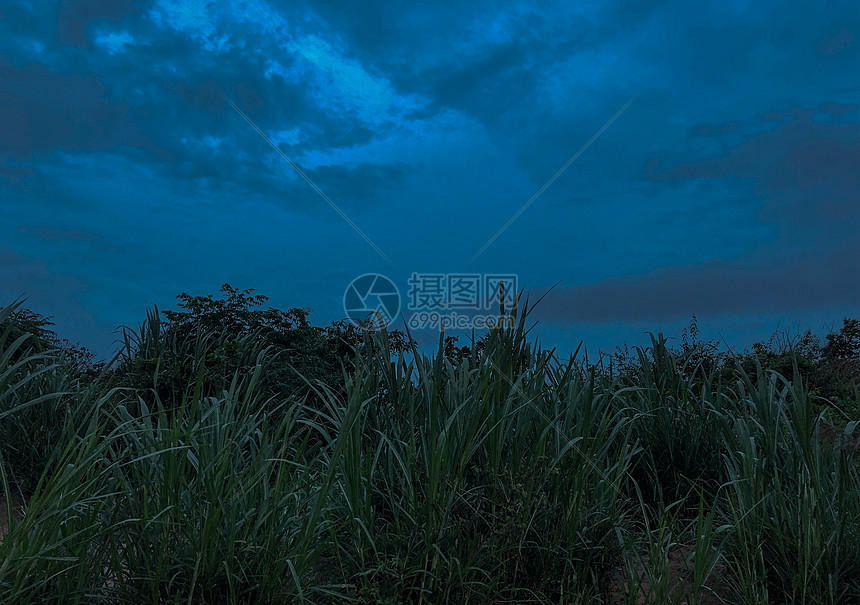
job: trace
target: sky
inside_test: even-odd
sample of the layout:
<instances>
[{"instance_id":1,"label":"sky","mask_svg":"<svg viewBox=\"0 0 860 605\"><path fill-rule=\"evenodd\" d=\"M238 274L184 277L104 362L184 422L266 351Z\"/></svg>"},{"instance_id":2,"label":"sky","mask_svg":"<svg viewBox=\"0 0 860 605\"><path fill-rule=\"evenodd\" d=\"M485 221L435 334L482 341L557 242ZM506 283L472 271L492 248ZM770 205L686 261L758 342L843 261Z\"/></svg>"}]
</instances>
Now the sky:
<instances>
[{"instance_id":1,"label":"sky","mask_svg":"<svg viewBox=\"0 0 860 605\"><path fill-rule=\"evenodd\" d=\"M648 330L678 336L695 314L701 334L740 350L780 329L822 331L860 312L860 4L840 1L496 2L438 0L432 3L342 2L72 0L36 2L0 2L0 307L25 296L28 308L53 318L59 333L105 356L116 348L118 325L138 326L148 307L175 308L178 293L215 294L222 284L255 289L277 308L305 307L319 326L345 317L344 294L354 278L371 272L388 277L401 292L403 309L394 327L403 327L412 274L513 274L525 296L542 299L531 315L541 345L569 352L581 342L592 353L648 342ZM429 343L439 335L424 329L415 335Z\"/></svg>"}]
</instances>

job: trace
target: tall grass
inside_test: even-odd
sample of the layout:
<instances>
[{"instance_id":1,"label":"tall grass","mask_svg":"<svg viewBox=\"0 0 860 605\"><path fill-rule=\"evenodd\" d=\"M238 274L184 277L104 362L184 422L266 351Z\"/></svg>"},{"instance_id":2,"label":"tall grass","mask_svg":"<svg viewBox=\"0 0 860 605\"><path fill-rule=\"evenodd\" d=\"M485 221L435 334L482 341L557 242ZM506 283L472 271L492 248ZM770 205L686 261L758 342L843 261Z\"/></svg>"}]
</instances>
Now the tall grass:
<instances>
[{"instance_id":1,"label":"tall grass","mask_svg":"<svg viewBox=\"0 0 860 605\"><path fill-rule=\"evenodd\" d=\"M334 509L346 522L335 538L344 574L355 581L361 598L395 602L482 602L490 595L512 600L560 600L576 595L599 595L620 552L614 529L624 527L622 486L631 455L626 429L609 396L595 393L593 379L553 365L550 356L533 349L526 340L523 320L514 329L491 336L482 358L468 360L455 367L438 354L434 359L416 354L413 364L401 359L391 364L384 345L358 377L336 426L341 453Z\"/></svg>"},{"instance_id":2,"label":"tall grass","mask_svg":"<svg viewBox=\"0 0 860 605\"><path fill-rule=\"evenodd\" d=\"M25 334L13 339L12 324L8 322L5 330L0 327L0 437L0 456L6 463L4 467L10 480L20 489L29 490L34 486L44 467L48 465L59 443L62 429L66 422L67 395L71 385L57 352L40 350L33 336ZM9 318L19 305L15 304L0 310L0 326Z\"/></svg>"},{"instance_id":3,"label":"tall grass","mask_svg":"<svg viewBox=\"0 0 860 605\"><path fill-rule=\"evenodd\" d=\"M734 591L739 601L745 603L771 601L801 603L841 603L860 602L860 496L857 464L840 448L831 451L820 437L824 413L815 413L809 395L796 369L792 381L772 372L759 372L756 377L744 376L738 399L747 406L745 413L735 419L732 446L726 455L729 478L725 505L733 530L728 561L735 573Z\"/></svg>"},{"instance_id":4,"label":"tall grass","mask_svg":"<svg viewBox=\"0 0 860 605\"><path fill-rule=\"evenodd\" d=\"M860 475L849 450L821 438L823 423L799 374L787 377L761 370L727 385L710 368L685 366L657 336L628 373L610 376L574 358L564 362L530 341L525 307L489 337L483 350L453 364L443 351L393 355L384 333L368 336L342 389L311 382L302 393L259 388L263 378L283 369L283 359L247 338L231 353L236 367L225 366L219 333L191 333L182 339L159 330L155 313L127 340L125 353L113 370L85 386L64 372L61 355L0 336L0 476L7 501L17 488L27 501L23 519L10 514L0 546L0 601L7 603L489 603L712 603L860 603ZM160 366L172 359L195 371L159 384ZM131 389L121 380L123 371L147 372L154 380Z\"/></svg>"}]
</instances>

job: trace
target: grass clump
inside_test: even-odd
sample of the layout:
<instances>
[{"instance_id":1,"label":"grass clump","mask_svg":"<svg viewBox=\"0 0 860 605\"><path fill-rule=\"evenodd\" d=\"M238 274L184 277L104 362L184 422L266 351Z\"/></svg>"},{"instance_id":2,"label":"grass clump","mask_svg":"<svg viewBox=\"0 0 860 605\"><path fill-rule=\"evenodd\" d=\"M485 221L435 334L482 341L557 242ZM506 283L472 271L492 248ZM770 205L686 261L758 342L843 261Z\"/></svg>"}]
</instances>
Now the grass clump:
<instances>
[{"instance_id":1,"label":"grass clump","mask_svg":"<svg viewBox=\"0 0 860 605\"><path fill-rule=\"evenodd\" d=\"M154 312L134 334L130 333L120 359L91 373L76 371L61 347L34 346L32 338L8 328L14 308L0 310L0 491L8 503L18 493L25 501L23 518L8 507L0 547L0 602L7 603L644 603L860 603L860 477L852 444L856 423L835 424L797 363L790 376L758 365L731 370L704 357L671 350L660 335L619 373L575 359L562 361L530 340L525 307L473 349L452 348L444 336L435 355L424 355L406 340L383 333L358 335L338 358L327 347L324 376L302 373L314 360L293 354L297 337L321 337L301 324L295 334L282 315L239 315L249 320L220 330L213 314L204 323L182 316L182 330L165 326ZM200 309L229 314L228 306Z\"/></svg>"}]
</instances>

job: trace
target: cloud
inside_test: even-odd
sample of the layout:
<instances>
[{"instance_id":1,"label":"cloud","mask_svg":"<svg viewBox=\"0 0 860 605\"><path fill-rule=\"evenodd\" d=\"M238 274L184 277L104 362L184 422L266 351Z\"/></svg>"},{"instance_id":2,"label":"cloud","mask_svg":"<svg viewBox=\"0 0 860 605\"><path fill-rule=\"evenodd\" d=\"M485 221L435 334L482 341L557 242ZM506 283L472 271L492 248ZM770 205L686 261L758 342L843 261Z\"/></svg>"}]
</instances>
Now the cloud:
<instances>
[{"instance_id":1,"label":"cloud","mask_svg":"<svg viewBox=\"0 0 860 605\"><path fill-rule=\"evenodd\" d=\"M855 36L847 27L842 29L834 35L824 37L818 42L817 49L820 54L825 55L837 55L854 45L856 48Z\"/></svg>"},{"instance_id":2,"label":"cloud","mask_svg":"<svg viewBox=\"0 0 860 605\"><path fill-rule=\"evenodd\" d=\"M65 74L50 71L38 63L29 63L21 68L0 57L0 104L4 110L0 114L0 153L28 156L33 153L61 150L87 151L112 149L119 145L131 145L152 149L151 145L134 124L128 104L114 102L104 84L96 76L71 73Z\"/></svg>"},{"instance_id":3,"label":"cloud","mask_svg":"<svg viewBox=\"0 0 860 605\"><path fill-rule=\"evenodd\" d=\"M302 282L298 304L339 311L344 283L379 259L223 99L227 95L394 259L403 271L465 271L464 262L634 93L640 98L481 258L476 269L519 273L525 287L563 280L567 297L589 317L690 313L685 304L714 313L745 306L746 295L732 285L744 283L752 309L849 300L848 259L858 228L858 89L844 78L859 53L860 14L852 2L838 0L823 11L807 2L790 8L776 2L670 2L498 3L482 0L399 6L377 0L351 5L331 0L270 3L259 0L196 1L156 0L138 9L129 2L83 1L48 4L38 15L27 2L5 2L0 27L0 191L9 218L0 237L23 258L44 258L54 273L75 275L83 284L78 305L125 311L151 292L172 293L193 287L216 289L229 276L254 287ZM803 294L792 294L784 281L796 276ZM146 267L132 279L125 270L129 263ZM711 281L736 295L724 301ZM330 245L350 245L347 255Z\"/></svg>"},{"instance_id":4,"label":"cloud","mask_svg":"<svg viewBox=\"0 0 860 605\"><path fill-rule=\"evenodd\" d=\"M96 38L96 44L106 49L111 55L123 52L130 46L134 44L135 40L133 36L125 30L118 32L110 32L99 34Z\"/></svg>"},{"instance_id":5,"label":"cloud","mask_svg":"<svg viewBox=\"0 0 860 605\"><path fill-rule=\"evenodd\" d=\"M695 136L712 137L710 136L720 135L732 132L738 129L738 122L733 121L728 123L718 124L700 123L695 125L690 128L690 134Z\"/></svg>"},{"instance_id":6,"label":"cloud","mask_svg":"<svg viewBox=\"0 0 860 605\"><path fill-rule=\"evenodd\" d=\"M695 315L705 317L750 312L798 311L841 305L860 307L860 274L857 270L857 260L860 256L860 244L855 243L824 253L787 259L780 263L711 261L697 266L662 268L639 276L614 278L605 281L571 288L551 291L537 309L536 317L571 322L626 321L657 320Z\"/></svg>"},{"instance_id":7,"label":"cloud","mask_svg":"<svg viewBox=\"0 0 860 605\"><path fill-rule=\"evenodd\" d=\"M295 54L305 60L314 72L310 78L317 89L315 97L318 104L322 106L332 106L354 111L361 120L369 124L378 125L394 120L419 108L419 102L412 96L397 95L387 79L372 75L358 61L349 58L329 43L315 35L310 35L294 42L290 48ZM294 77L302 72L301 68L290 72L276 69L272 72L286 78ZM332 93L338 98L338 103L333 102Z\"/></svg>"},{"instance_id":8,"label":"cloud","mask_svg":"<svg viewBox=\"0 0 860 605\"><path fill-rule=\"evenodd\" d=\"M324 184L326 194L338 204L343 204L348 207L357 205L365 207L377 199L380 191L396 189L413 170L411 166L405 164L379 165L363 163L355 166L321 166L312 171L309 176L314 182Z\"/></svg>"},{"instance_id":9,"label":"cloud","mask_svg":"<svg viewBox=\"0 0 860 605\"><path fill-rule=\"evenodd\" d=\"M115 22L127 15L137 11L130 0L64 0L56 21L60 43L81 48L89 48L90 44L86 32L87 27L96 20L101 19Z\"/></svg>"},{"instance_id":10,"label":"cloud","mask_svg":"<svg viewBox=\"0 0 860 605\"><path fill-rule=\"evenodd\" d=\"M251 55L265 47L266 68L261 73L270 78L277 76L290 83L300 81L309 86L316 105L334 111L349 111L364 122L377 126L397 119L420 105L414 97L399 95L385 77L372 73L368 67L320 33L304 33L281 12L262 1L232 3L216 6L209 3L160 0L149 15L157 25L185 34L200 42L205 50L218 54L235 53Z\"/></svg>"},{"instance_id":11,"label":"cloud","mask_svg":"<svg viewBox=\"0 0 860 605\"><path fill-rule=\"evenodd\" d=\"M198 0L185 1L177 0L160 0L150 12L150 18L161 26L169 27L177 31L184 32L203 44L206 50L220 50L228 48L229 35L220 35L216 38L218 30L218 18L210 2Z\"/></svg>"},{"instance_id":12,"label":"cloud","mask_svg":"<svg viewBox=\"0 0 860 605\"><path fill-rule=\"evenodd\" d=\"M738 144L715 147L716 151L693 160L683 159L680 153L650 159L640 175L646 181L685 187L682 191L702 198L688 210L668 210L661 213L668 229L711 232L716 238L723 229L727 241L746 224L739 200L756 205L759 224L776 226L775 235L754 241L748 253L686 265L665 265L631 276L617 277L551 292L537 315L567 322L634 321L661 320L697 315L716 316L746 313L798 312L841 305L860 306L860 274L858 270L860 221L860 130L854 107L830 103L818 107L766 112L758 128L765 131L749 135L750 125L733 122L695 125L689 129L691 137L715 139L732 136ZM724 219L735 213L736 222ZM692 251L695 247L688 244L683 250Z\"/></svg>"},{"instance_id":13,"label":"cloud","mask_svg":"<svg viewBox=\"0 0 860 605\"><path fill-rule=\"evenodd\" d=\"M183 80L178 80L174 82L164 81L163 87L176 93L181 101L193 110L206 112L212 114L220 114L227 105L224 96L224 91L215 80L208 78L198 83L193 83Z\"/></svg>"},{"instance_id":14,"label":"cloud","mask_svg":"<svg viewBox=\"0 0 860 605\"><path fill-rule=\"evenodd\" d=\"M751 137L722 154L693 161L664 161L660 158L652 159L643 171L644 178L668 183L701 179L746 181L752 183L752 191L760 205L760 216L763 221L780 225L783 243L801 246L830 246L838 242L856 238L860 224L860 121L852 117L858 107L827 104L815 109L797 109L787 112L769 112L764 118L776 124L772 130Z\"/></svg>"}]
</instances>

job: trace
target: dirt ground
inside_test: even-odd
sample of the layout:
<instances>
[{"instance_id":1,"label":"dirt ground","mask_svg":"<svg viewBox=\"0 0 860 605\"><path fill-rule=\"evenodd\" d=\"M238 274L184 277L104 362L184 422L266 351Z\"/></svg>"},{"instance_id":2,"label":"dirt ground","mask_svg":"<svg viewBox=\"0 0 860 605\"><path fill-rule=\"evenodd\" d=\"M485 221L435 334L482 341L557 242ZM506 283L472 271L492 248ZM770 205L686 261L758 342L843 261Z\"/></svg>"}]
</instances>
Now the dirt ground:
<instances>
[{"instance_id":1,"label":"dirt ground","mask_svg":"<svg viewBox=\"0 0 860 605\"><path fill-rule=\"evenodd\" d=\"M692 546L677 545L668 552L669 573L671 578L670 584L674 587L673 593L690 597L691 572L685 562L692 552ZM719 583L725 571L723 565L718 565L700 593L698 602L704 605L720 605L723 601L719 595ZM640 570L638 594L635 601L639 605L655 603L654 597L650 592L650 586L644 570ZM631 602L624 596L631 591L625 584L613 586L611 602L619 603ZM689 601L681 596L680 603L684 605ZM647 565L647 555L643 559L643 564Z\"/></svg>"}]
</instances>

